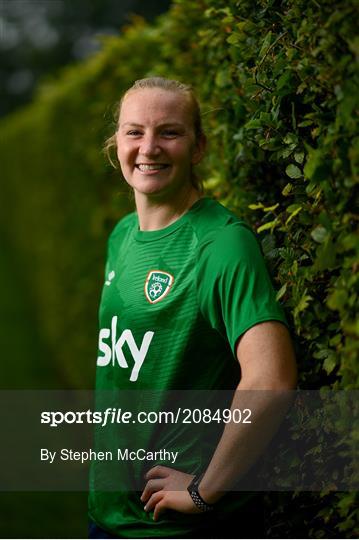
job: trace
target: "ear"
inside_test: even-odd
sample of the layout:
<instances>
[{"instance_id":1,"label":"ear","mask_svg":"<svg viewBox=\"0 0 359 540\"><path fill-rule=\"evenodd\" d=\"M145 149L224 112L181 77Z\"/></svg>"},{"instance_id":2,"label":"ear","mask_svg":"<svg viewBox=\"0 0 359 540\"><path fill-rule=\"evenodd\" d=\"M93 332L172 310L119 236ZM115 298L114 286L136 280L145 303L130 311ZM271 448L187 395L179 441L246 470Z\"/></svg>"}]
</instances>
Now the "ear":
<instances>
[{"instance_id":1,"label":"ear","mask_svg":"<svg viewBox=\"0 0 359 540\"><path fill-rule=\"evenodd\" d=\"M191 161L194 166L200 162L204 155L207 143L207 139L205 135L203 134L202 134L197 142L196 142Z\"/></svg>"}]
</instances>

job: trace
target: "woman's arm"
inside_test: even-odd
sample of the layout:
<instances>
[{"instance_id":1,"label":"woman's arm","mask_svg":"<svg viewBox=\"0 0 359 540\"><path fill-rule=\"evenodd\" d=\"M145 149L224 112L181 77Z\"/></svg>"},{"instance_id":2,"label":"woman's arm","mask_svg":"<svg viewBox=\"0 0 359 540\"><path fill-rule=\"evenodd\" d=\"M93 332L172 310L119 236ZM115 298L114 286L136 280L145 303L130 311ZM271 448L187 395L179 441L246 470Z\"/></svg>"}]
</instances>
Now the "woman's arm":
<instances>
[{"instance_id":1,"label":"woman's arm","mask_svg":"<svg viewBox=\"0 0 359 540\"><path fill-rule=\"evenodd\" d=\"M288 330L282 323L271 321L256 325L247 331L240 339L237 345L237 357L241 367L242 376L231 405L231 410L249 408L252 412L252 424L243 424L227 423L211 461L199 487L199 492L207 503L216 502L225 491L246 473L262 453L276 430L287 410L288 402L288 391L295 388L297 377L296 364L293 348Z\"/></svg>"},{"instance_id":2,"label":"woman's arm","mask_svg":"<svg viewBox=\"0 0 359 540\"><path fill-rule=\"evenodd\" d=\"M295 388L297 375L294 352L289 332L283 324L275 321L270 321L255 325L243 334L237 344L237 357L241 367L242 376L231 405L231 410L248 408L252 410L252 424L227 423L225 429L199 486L199 493L208 504L214 503L244 475L263 452L287 410L282 398L287 396L287 391ZM154 510L154 520L158 519L159 515L167 508L186 513L197 513L201 511L195 506L186 488L194 476L168 467L156 466L148 472L146 477L148 481L141 497L147 511Z\"/></svg>"}]
</instances>

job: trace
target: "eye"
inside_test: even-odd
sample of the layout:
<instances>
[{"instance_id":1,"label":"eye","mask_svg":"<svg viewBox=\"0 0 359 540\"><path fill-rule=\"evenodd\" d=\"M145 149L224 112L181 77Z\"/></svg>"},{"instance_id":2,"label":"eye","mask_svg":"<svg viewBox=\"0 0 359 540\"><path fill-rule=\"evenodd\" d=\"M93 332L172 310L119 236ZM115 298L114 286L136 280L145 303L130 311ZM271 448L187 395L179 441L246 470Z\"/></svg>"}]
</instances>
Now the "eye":
<instances>
[{"instance_id":1,"label":"eye","mask_svg":"<svg viewBox=\"0 0 359 540\"><path fill-rule=\"evenodd\" d=\"M162 131L162 135L166 137L167 138L174 138L178 136L178 132L174 130L168 129Z\"/></svg>"},{"instance_id":2,"label":"eye","mask_svg":"<svg viewBox=\"0 0 359 540\"><path fill-rule=\"evenodd\" d=\"M132 136L136 136L141 135L141 132L137 130L130 130L132 131L128 131L127 134L127 135Z\"/></svg>"}]
</instances>

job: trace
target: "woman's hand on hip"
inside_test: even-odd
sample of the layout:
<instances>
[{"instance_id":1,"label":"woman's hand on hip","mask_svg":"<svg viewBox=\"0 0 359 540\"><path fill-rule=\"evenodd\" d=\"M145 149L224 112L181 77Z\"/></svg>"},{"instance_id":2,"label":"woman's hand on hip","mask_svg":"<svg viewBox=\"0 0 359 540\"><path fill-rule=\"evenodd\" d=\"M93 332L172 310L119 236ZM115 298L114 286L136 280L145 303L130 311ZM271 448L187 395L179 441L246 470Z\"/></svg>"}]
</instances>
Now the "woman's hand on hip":
<instances>
[{"instance_id":1,"label":"woman's hand on hip","mask_svg":"<svg viewBox=\"0 0 359 540\"><path fill-rule=\"evenodd\" d=\"M145 511L154 511L153 519L156 521L165 509L169 509L188 514L192 514L201 513L201 511L194 503L187 489L194 476L165 466L155 466L146 473L145 478L147 482L140 499L145 505L144 507Z\"/></svg>"}]
</instances>

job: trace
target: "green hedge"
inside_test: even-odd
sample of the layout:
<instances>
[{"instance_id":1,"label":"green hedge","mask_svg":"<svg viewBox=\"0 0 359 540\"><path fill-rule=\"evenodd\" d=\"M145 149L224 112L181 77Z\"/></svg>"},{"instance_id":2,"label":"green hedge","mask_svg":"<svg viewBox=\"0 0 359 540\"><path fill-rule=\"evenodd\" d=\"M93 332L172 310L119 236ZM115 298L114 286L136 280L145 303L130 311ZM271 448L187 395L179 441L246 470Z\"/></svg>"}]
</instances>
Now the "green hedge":
<instances>
[{"instance_id":1,"label":"green hedge","mask_svg":"<svg viewBox=\"0 0 359 540\"><path fill-rule=\"evenodd\" d=\"M28 280L42 333L51 352L57 386L91 387L97 335L95 311L98 300L107 235L116 220L133 205L120 176L106 165L101 154L101 142L111 131L112 109L122 92L137 78L154 75L178 78L194 85L204 105L204 124L210 140L209 153L201 169L208 191L252 224L261 237L263 248L275 280L280 300L285 304L295 335L302 388L358 389L358 322L355 315L358 295L358 244L355 190L358 178L358 137L356 130L359 40L355 33L358 16L354 0L338 3L333 0L262 1L176 0L168 14L161 16L153 26L137 19L117 38L105 38L102 52L81 64L70 67L41 87L33 105L2 122L0 158L7 180L1 189L1 225L27 269ZM315 537L354 536L356 519L354 493L324 493L316 494L273 494L267 500L271 537L297 535ZM282 513L298 516L290 522Z\"/></svg>"}]
</instances>

